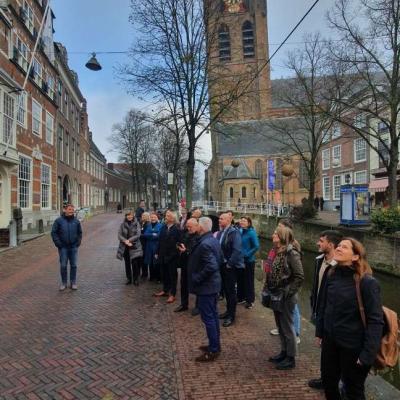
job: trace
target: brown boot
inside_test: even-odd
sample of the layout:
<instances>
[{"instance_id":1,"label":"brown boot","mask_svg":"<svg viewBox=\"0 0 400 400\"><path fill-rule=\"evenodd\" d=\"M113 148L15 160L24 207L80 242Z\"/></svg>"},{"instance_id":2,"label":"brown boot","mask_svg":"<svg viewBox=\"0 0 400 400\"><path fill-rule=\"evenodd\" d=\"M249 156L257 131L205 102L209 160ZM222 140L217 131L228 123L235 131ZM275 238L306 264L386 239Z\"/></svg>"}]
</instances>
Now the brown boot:
<instances>
[{"instance_id":1,"label":"brown boot","mask_svg":"<svg viewBox=\"0 0 400 400\"><path fill-rule=\"evenodd\" d=\"M196 357L195 360L197 362L210 362L215 361L215 360L219 355L221 353L217 352L205 352L200 356Z\"/></svg>"},{"instance_id":2,"label":"brown boot","mask_svg":"<svg viewBox=\"0 0 400 400\"><path fill-rule=\"evenodd\" d=\"M167 300L166 302L169 304L173 303L173 301L174 303L176 299L175 296L170 295Z\"/></svg>"}]
</instances>

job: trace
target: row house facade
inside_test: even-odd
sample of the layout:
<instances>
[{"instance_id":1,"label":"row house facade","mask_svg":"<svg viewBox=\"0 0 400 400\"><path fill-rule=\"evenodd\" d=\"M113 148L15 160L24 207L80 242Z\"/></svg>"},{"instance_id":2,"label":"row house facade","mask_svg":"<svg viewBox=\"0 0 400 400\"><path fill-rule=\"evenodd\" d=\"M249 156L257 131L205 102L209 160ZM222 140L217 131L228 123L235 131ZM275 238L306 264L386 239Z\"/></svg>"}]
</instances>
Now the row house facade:
<instances>
[{"instance_id":1,"label":"row house facade","mask_svg":"<svg viewBox=\"0 0 400 400\"><path fill-rule=\"evenodd\" d=\"M92 132L89 132L89 136L90 150L88 155L86 155L87 159L86 166L86 172L90 174L90 183L84 189L84 201L90 208L92 213L96 213L103 212L105 208L105 175L106 159L94 142Z\"/></svg>"}]
</instances>

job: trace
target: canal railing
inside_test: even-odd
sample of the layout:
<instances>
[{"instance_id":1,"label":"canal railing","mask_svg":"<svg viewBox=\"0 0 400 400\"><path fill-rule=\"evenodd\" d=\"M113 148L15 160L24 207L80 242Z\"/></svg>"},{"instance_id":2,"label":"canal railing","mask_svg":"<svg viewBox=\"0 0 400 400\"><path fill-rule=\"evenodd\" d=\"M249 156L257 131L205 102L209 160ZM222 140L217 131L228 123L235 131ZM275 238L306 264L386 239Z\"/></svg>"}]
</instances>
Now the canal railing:
<instances>
[{"instance_id":1,"label":"canal railing","mask_svg":"<svg viewBox=\"0 0 400 400\"><path fill-rule=\"evenodd\" d=\"M278 204L270 203L246 203L234 204L230 202L220 202L214 201L208 202L200 201L196 201L192 203L193 207L201 208L205 213L213 212L218 213L224 211L230 210L242 213L243 214L249 214L247 213L265 215L269 217L288 216L290 215L292 209L291 205Z\"/></svg>"}]
</instances>

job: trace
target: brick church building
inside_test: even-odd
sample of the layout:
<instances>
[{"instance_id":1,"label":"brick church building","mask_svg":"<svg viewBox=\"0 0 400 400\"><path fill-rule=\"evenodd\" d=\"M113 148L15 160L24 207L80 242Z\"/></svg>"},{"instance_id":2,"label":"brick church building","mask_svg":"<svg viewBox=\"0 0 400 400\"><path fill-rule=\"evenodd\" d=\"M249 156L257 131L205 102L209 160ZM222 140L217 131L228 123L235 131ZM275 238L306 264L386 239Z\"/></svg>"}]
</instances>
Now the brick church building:
<instances>
[{"instance_id":1,"label":"brick church building","mask_svg":"<svg viewBox=\"0 0 400 400\"><path fill-rule=\"evenodd\" d=\"M274 95L278 93L285 80L271 80L270 74L268 39L267 6L265 0L222 0L220 11L210 22L216 34L210 46L212 64L209 70L209 85L210 99L217 98L222 86L229 87L228 81L241 83L242 93L217 119L211 130L212 144L212 160L205 177L205 188L207 200L231 203L257 203L271 201L299 204L303 198L308 196L307 181L304 167L298 156L289 155L284 145L272 140L277 133L268 122L270 120L283 121L288 118L295 119L293 112ZM282 166L289 163L294 167L293 177L287 178L282 175ZM211 118L215 118L221 111L218 107L218 102L211 102ZM273 183L267 183L269 173L274 175Z\"/></svg>"}]
</instances>

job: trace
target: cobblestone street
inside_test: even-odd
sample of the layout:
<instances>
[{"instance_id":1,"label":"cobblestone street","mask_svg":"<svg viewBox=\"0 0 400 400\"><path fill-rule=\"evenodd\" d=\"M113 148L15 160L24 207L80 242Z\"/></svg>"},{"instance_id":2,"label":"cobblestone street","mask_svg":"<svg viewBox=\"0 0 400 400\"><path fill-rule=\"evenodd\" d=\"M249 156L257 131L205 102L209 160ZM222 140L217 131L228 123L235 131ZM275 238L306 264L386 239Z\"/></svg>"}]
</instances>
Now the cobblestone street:
<instances>
[{"instance_id":1,"label":"cobblestone street","mask_svg":"<svg viewBox=\"0 0 400 400\"><path fill-rule=\"evenodd\" d=\"M318 376L318 350L312 346L313 334L308 325L304 327L296 369L288 372L278 371L267 361L268 357L278 351L278 338L270 336L268 332L274 325L271 313L258 304L250 311L239 305L237 323L229 328L222 328L222 354L216 362L211 364L199 364L192 361L199 353L198 346L205 343L205 331L199 317L193 317L188 313L177 314L172 311L178 303L166 306L165 299L158 300L151 295L159 287L149 281L137 287L125 285L124 266L115 256L117 246L116 233L122 217L107 214L95 217L83 223L84 239L79 253L78 272L79 291L58 292L58 255L48 235L27 243L21 247L0 254L0 399L189 399L323 399L322 394L307 388L306 379Z\"/></svg>"}]
</instances>

